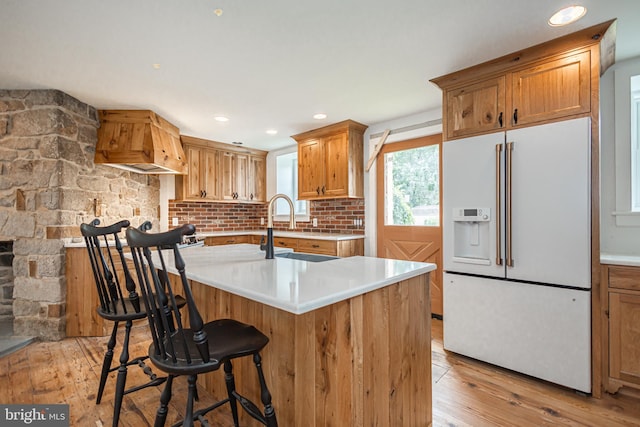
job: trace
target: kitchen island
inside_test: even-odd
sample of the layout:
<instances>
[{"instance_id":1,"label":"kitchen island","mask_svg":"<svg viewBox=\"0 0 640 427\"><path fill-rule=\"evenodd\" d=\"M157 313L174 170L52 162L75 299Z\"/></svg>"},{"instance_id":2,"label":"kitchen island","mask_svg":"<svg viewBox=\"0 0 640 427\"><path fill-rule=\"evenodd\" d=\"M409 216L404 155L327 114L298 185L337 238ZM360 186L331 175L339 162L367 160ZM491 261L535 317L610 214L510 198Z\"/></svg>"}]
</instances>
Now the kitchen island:
<instances>
[{"instance_id":1,"label":"kitchen island","mask_svg":"<svg viewBox=\"0 0 640 427\"><path fill-rule=\"evenodd\" d=\"M436 265L359 256L320 262L311 262L279 257L267 261L257 245L231 245L222 247L186 247L182 252L194 297L204 319L231 318L254 325L271 339L262 354L265 372L280 426L393 426L397 425L426 426L431 425L431 378L430 317L428 275ZM260 402L255 370L250 361L238 361L234 368L239 391L256 402ZM220 371L202 376L200 383L218 397L223 397L226 389ZM256 425L246 416L241 425ZM177 273L168 265L169 272Z\"/></svg>"}]
</instances>

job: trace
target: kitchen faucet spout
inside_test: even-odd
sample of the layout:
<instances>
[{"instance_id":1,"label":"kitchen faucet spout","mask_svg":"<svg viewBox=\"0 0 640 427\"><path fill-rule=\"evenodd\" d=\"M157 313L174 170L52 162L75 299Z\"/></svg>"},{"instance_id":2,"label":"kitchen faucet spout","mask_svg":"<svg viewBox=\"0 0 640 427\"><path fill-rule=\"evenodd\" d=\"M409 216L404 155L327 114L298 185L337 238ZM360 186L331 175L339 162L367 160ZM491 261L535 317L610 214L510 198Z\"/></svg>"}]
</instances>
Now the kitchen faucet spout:
<instances>
[{"instance_id":1,"label":"kitchen faucet spout","mask_svg":"<svg viewBox=\"0 0 640 427\"><path fill-rule=\"evenodd\" d=\"M293 202L287 195L279 193L273 196L268 203L267 214L268 218L267 231L267 240L266 244L260 244L260 250L266 250L265 259L273 259L274 257L273 225L274 207L275 201L280 198L284 199L288 202L290 209L290 220L289 229L295 229L295 214Z\"/></svg>"}]
</instances>

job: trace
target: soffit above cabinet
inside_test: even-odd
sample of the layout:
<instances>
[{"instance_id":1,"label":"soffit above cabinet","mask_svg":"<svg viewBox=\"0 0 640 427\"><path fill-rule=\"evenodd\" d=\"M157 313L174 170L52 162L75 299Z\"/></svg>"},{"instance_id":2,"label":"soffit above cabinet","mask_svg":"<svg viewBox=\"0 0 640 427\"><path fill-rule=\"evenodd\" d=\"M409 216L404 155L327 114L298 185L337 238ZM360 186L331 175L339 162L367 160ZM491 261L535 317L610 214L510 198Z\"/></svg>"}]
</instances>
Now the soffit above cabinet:
<instances>
[{"instance_id":1,"label":"soffit above cabinet","mask_svg":"<svg viewBox=\"0 0 640 427\"><path fill-rule=\"evenodd\" d=\"M179 129L152 111L148 110L101 110L98 112L101 126L98 130L98 139L95 156L95 163L107 165L143 174L187 174L187 168L186 157L180 141Z\"/></svg>"}]
</instances>

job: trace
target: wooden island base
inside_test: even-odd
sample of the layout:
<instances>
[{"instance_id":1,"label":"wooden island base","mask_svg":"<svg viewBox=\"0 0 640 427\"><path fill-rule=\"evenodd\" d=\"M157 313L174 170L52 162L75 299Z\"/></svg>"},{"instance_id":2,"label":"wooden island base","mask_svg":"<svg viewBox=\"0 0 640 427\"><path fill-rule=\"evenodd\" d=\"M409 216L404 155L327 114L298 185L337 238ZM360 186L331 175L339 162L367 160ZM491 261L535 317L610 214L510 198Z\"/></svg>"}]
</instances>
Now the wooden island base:
<instances>
[{"instance_id":1,"label":"wooden island base","mask_svg":"<svg viewBox=\"0 0 640 427\"><path fill-rule=\"evenodd\" d=\"M270 342L262 353L264 370L280 426L430 426L432 418L431 397L431 362L429 284L427 273L303 314L297 315L193 281L191 285L194 297L204 319L232 318L255 326L270 338ZM248 359L233 364L238 391L260 405L258 381L254 366ZM223 371L206 375L198 381L219 399L226 396ZM242 426L260 425L243 413Z\"/></svg>"}]
</instances>

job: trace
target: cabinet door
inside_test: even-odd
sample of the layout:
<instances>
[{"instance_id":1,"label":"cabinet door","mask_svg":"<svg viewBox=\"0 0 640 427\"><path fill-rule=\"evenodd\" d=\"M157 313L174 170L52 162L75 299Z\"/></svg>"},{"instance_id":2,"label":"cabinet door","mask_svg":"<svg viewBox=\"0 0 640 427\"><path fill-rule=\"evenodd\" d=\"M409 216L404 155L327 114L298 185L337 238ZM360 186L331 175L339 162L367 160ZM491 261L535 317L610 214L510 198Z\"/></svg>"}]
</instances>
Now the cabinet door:
<instances>
[{"instance_id":1,"label":"cabinet door","mask_svg":"<svg viewBox=\"0 0 640 427\"><path fill-rule=\"evenodd\" d=\"M325 177L321 192L322 196L332 197L347 196L349 188L349 158L347 134L343 133L331 136L329 136L323 139L325 156Z\"/></svg>"},{"instance_id":2,"label":"cabinet door","mask_svg":"<svg viewBox=\"0 0 640 427\"><path fill-rule=\"evenodd\" d=\"M486 132L494 131L503 127L505 120L505 77L500 77L446 92L447 112L447 139Z\"/></svg>"},{"instance_id":3,"label":"cabinet door","mask_svg":"<svg viewBox=\"0 0 640 427\"><path fill-rule=\"evenodd\" d=\"M201 170L200 154L202 150L196 147L186 146L185 147L188 165L188 174L183 181L184 185L184 198L190 199L197 198L201 198L203 194L204 188L202 181Z\"/></svg>"},{"instance_id":4,"label":"cabinet door","mask_svg":"<svg viewBox=\"0 0 640 427\"><path fill-rule=\"evenodd\" d=\"M201 168L200 172L203 183L202 187L204 191L202 198L209 200L219 200L220 196L218 175L219 163L219 151L213 150L203 149L201 153Z\"/></svg>"},{"instance_id":5,"label":"cabinet door","mask_svg":"<svg viewBox=\"0 0 640 427\"><path fill-rule=\"evenodd\" d=\"M610 360L610 370L609 375L613 378L640 385L640 294L627 294L610 291L609 296Z\"/></svg>"},{"instance_id":6,"label":"cabinet door","mask_svg":"<svg viewBox=\"0 0 640 427\"><path fill-rule=\"evenodd\" d=\"M512 111L509 119L512 126L524 125L589 112L590 108L590 52L587 51L567 57L546 62L511 74L512 86Z\"/></svg>"},{"instance_id":7,"label":"cabinet door","mask_svg":"<svg viewBox=\"0 0 640 427\"><path fill-rule=\"evenodd\" d=\"M249 172L250 168L249 163L249 155L243 154L235 154L233 177L235 192L235 196L236 200L246 201L250 200L249 179L250 174Z\"/></svg>"},{"instance_id":8,"label":"cabinet door","mask_svg":"<svg viewBox=\"0 0 640 427\"><path fill-rule=\"evenodd\" d=\"M220 178L221 184L221 195L223 200L235 200L235 184L234 179L235 175L234 171L235 165L235 154L230 152L224 152L220 154L221 172Z\"/></svg>"},{"instance_id":9,"label":"cabinet door","mask_svg":"<svg viewBox=\"0 0 640 427\"><path fill-rule=\"evenodd\" d=\"M324 151L321 139L313 139L299 144L298 147L298 199L304 199L317 198L321 196L321 189L324 184Z\"/></svg>"},{"instance_id":10,"label":"cabinet door","mask_svg":"<svg viewBox=\"0 0 640 427\"><path fill-rule=\"evenodd\" d=\"M254 201L262 202L266 200L266 159L263 157L251 156L250 160L249 187L249 200Z\"/></svg>"}]
</instances>

